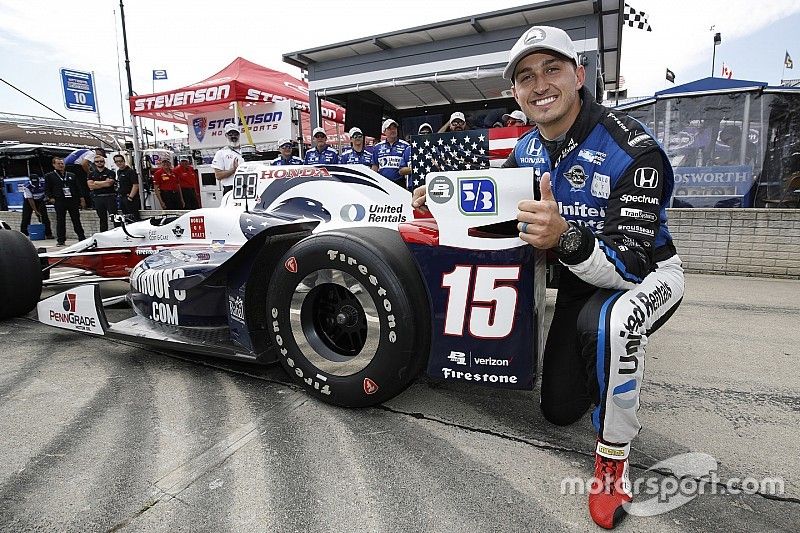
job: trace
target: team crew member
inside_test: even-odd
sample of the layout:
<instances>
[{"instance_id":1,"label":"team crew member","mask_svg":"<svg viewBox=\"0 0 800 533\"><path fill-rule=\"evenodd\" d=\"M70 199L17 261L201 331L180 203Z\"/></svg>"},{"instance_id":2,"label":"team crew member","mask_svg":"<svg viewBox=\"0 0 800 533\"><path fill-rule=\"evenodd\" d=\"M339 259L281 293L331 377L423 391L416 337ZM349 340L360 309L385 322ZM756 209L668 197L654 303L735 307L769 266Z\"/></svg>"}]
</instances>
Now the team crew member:
<instances>
[{"instance_id":1,"label":"team crew member","mask_svg":"<svg viewBox=\"0 0 800 533\"><path fill-rule=\"evenodd\" d=\"M21 225L20 231L25 235L29 235L28 228L33 214L35 213L37 217L45 227L45 236L48 240L53 238L51 225L47 211L45 185L45 180L34 174L30 176L30 182L23 187L23 205Z\"/></svg>"},{"instance_id":2,"label":"team crew member","mask_svg":"<svg viewBox=\"0 0 800 533\"><path fill-rule=\"evenodd\" d=\"M516 110L511 113L502 115L502 119L506 127L517 126L523 126L527 125L527 118L522 110Z\"/></svg>"},{"instance_id":3,"label":"team crew member","mask_svg":"<svg viewBox=\"0 0 800 533\"><path fill-rule=\"evenodd\" d=\"M431 134L433 131L432 127L428 122L421 124L418 129L418 134L421 135Z\"/></svg>"},{"instance_id":4,"label":"team crew member","mask_svg":"<svg viewBox=\"0 0 800 533\"><path fill-rule=\"evenodd\" d=\"M336 164L339 158L338 153L327 144L327 135L322 127L317 127L313 129L312 135L315 145L315 147L308 150L305 154L305 158L304 162L306 165L317 164Z\"/></svg>"},{"instance_id":5,"label":"team crew member","mask_svg":"<svg viewBox=\"0 0 800 533\"><path fill-rule=\"evenodd\" d=\"M239 164L243 164L244 160L240 151L240 134L238 128L233 122L225 126L224 130L228 145L217 151L212 161L211 165L214 170L215 176L222 188L224 194L232 190L234 179L233 177Z\"/></svg>"},{"instance_id":6,"label":"team crew member","mask_svg":"<svg viewBox=\"0 0 800 533\"><path fill-rule=\"evenodd\" d=\"M55 170L45 175L45 193L49 203L54 203L56 214L56 234L58 246L64 246L66 241L66 214L69 213L75 233L80 241L86 238L80 219L80 209L86 209L86 200L85 195L76 177L73 173L65 171L64 159L54 156L51 163Z\"/></svg>"},{"instance_id":7,"label":"team crew member","mask_svg":"<svg viewBox=\"0 0 800 533\"><path fill-rule=\"evenodd\" d=\"M114 162L117 167L116 175L118 187L117 193L119 205L123 214L135 221L140 220L139 211L140 202L139 195L139 180L135 170L128 165L124 156L120 154L116 154L113 158Z\"/></svg>"},{"instance_id":8,"label":"team crew member","mask_svg":"<svg viewBox=\"0 0 800 533\"><path fill-rule=\"evenodd\" d=\"M190 210L199 208L199 204L197 198L197 193L198 179L197 172L190 164L190 160L189 156L181 156L179 160L179 166L174 169L174 173L178 178L182 197L184 201L184 208Z\"/></svg>"},{"instance_id":9,"label":"team crew member","mask_svg":"<svg viewBox=\"0 0 800 533\"><path fill-rule=\"evenodd\" d=\"M440 128L439 133L450 131L466 131L466 122L465 115L461 112L453 112L448 122Z\"/></svg>"},{"instance_id":10,"label":"team crew member","mask_svg":"<svg viewBox=\"0 0 800 533\"><path fill-rule=\"evenodd\" d=\"M184 209L185 204L181 192L179 180L173 169L171 158L165 158L160 161L161 168L157 169L153 176L154 192L163 210L171 210Z\"/></svg>"},{"instance_id":11,"label":"team crew member","mask_svg":"<svg viewBox=\"0 0 800 533\"><path fill-rule=\"evenodd\" d=\"M99 218L99 226L101 232L108 230L109 214L117 214L117 183L115 173L105 167L106 159L100 155L96 155L94 160L95 170L91 171L87 179L87 184L93 203L96 212Z\"/></svg>"},{"instance_id":12,"label":"team crew member","mask_svg":"<svg viewBox=\"0 0 800 533\"><path fill-rule=\"evenodd\" d=\"M280 156L271 161L271 165L285 166L288 165L302 165L305 163L300 158L295 156L292 154L293 146L293 141L290 139L283 139L279 141L279 147Z\"/></svg>"},{"instance_id":13,"label":"team crew member","mask_svg":"<svg viewBox=\"0 0 800 533\"><path fill-rule=\"evenodd\" d=\"M373 148L373 162L372 169L403 187L410 188L407 177L411 174L410 162L411 158L411 145L407 142L398 138L398 123L391 118L385 120L381 126L386 139L376 144Z\"/></svg>"},{"instance_id":14,"label":"team crew member","mask_svg":"<svg viewBox=\"0 0 800 533\"><path fill-rule=\"evenodd\" d=\"M684 296L684 273L666 224L665 208L673 190L674 176L666 154L641 124L626 115L597 104L583 85L586 77L571 40L563 30L542 26L530 28L513 47L503 77L512 81L512 93L526 115L538 126L520 139L504 167L532 167L538 183L537 199L519 202L519 237L536 248L554 250L562 265L554 316L546 345L542 372L541 409L546 419L561 426L577 422L591 405L595 405L591 418L598 433L595 454L595 478L589 499L590 515L599 526L612 529L625 515L624 504L633 500L628 477L629 444L641 427L636 415L644 369L644 349L651 335L671 316ZM414 206L424 204L424 188L414 192Z\"/></svg>"},{"instance_id":15,"label":"team crew member","mask_svg":"<svg viewBox=\"0 0 800 533\"><path fill-rule=\"evenodd\" d=\"M349 132L349 136L351 141L351 146L343 151L339 159L339 164L361 164L371 168L373 162L373 155L371 151L364 146L364 135L361 129L357 127L353 127Z\"/></svg>"}]
</instances>

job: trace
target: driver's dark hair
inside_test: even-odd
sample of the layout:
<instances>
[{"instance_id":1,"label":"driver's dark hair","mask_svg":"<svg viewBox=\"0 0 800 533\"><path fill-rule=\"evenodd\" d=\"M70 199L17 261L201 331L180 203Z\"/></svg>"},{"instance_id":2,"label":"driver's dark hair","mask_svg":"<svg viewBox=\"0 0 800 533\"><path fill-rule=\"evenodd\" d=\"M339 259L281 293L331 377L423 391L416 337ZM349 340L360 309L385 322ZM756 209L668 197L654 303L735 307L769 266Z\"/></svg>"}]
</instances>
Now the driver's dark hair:
<instances>
[{"instance_id":1,"label":"driver's dark hair","mask_svg":"<svg viewBox=\"0 0 800 533\"><path fill-rule=\"evenodd\" d=\"M53 156L51 160L51 164L53 164L58 160L62 160L63 162L63 158L59 156Z\"/></svg>"}]
</instances>

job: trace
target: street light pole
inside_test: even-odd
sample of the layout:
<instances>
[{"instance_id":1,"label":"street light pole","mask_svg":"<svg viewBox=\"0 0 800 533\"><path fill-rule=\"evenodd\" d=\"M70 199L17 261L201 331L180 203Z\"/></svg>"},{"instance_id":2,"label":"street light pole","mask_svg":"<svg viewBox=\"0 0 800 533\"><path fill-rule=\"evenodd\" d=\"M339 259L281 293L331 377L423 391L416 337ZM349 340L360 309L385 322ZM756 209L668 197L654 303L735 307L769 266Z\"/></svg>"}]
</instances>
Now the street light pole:
<instances>
[{"instance_id":1,"label":"street light pole","mask_svg":"<svg viewBox=\"0 0 800 533\"><path fill-rule=\"evenodd\" d=\"M139 143L139 137L137 125L135 118L131 115L131 123L133 134L134 156L133 155L134 167L139 178L140 182L139 192L141 209L145 209L144 181L144 177L142 173L141 162L141 149ZM123 0L120 0L120 9L126 70L128 87L128 95L129 99L133 95L132 82L128 49Z\"/></svg>"},{"instance_id":2,"label":"street light pole","mask_svg":"<svg viewBox=\"0 0 800 533\"><path fill-rule=\"evenodd\" d=\"M715 63L715 58L716 48L721 42L721 34L718 32L714 34L713 44L714 43L713 47L712 60L712 66L711 77L714 77Z\"/></svg>"}]
</instances>

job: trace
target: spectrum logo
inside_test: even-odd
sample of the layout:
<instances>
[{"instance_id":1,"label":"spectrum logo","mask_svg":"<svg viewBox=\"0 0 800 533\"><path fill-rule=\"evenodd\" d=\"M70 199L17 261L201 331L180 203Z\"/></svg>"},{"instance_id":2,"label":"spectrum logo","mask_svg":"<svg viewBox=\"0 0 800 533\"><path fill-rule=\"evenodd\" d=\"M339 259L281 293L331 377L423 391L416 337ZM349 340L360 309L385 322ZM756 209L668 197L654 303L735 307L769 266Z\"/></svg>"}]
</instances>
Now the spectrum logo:
<instances>
[{"instance_id":1,"label":"spectrum logo","mask_svg":"<svg viewBox=\"0 0 800 533\"><path fill-rule=\"evenodd\" d=\"M76 309L76 293L66 293L63 302L63 308L66 312L70 312L74 313Z\"/></svg>"}]
</instances>

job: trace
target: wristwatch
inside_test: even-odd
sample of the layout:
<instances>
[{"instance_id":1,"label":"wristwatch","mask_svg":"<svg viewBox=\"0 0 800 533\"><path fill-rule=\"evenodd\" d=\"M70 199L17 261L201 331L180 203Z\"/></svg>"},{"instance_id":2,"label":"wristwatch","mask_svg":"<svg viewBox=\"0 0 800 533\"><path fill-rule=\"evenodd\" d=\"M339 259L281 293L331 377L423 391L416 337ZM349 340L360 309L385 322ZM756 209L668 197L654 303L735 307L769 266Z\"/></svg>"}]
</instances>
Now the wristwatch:
<instances>
[{"instance_id":1,"label":"wristwatch","mask_svg":"<svg viewBox=\"0 0 800 533\"><path fill-rule=\"evenodd\" d=\"M568 221L568 229L563 232L560 236L555 250L558 255L569 255L575 253L580 247L582 243L583 237L582 233L573 221Z\"/></svg>"}]
</instances>

